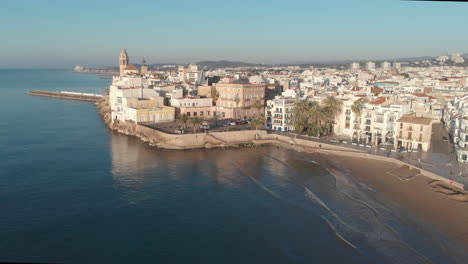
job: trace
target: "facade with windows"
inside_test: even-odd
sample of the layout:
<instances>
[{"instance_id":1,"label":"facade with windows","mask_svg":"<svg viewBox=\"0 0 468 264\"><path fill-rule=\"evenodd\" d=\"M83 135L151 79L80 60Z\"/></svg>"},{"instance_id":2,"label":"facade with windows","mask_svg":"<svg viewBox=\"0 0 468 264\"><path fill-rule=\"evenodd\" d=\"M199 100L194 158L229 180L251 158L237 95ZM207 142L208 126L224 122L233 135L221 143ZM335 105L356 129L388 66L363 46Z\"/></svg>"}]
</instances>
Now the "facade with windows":
<instances>
[{"instance_id":1,"label":"facade with windows","mask_svg":"<svg viewBox=\"0 0 468 264\"><path fill-rule=\"evenodd\" d=\"M454 98L452 101L448 102L443 111L442 119L445 126L448 129L450 137L454 144L457 155L458 162L468 163L468 98L468 94L467 96L459 97Z\"/></svg>"},{"instance_id":2,"label":"facade with windows","mask_svg":"<svg viewBox=\"0 0 468 264\"><path fill-rule=\"evenodd\" d=\"M401 147L407 150L417 150L428 151L430 147L432 134L432 125L433 119L424 117L419 117L412 115L405 115L398 119L397 122L396 136L395 147Z\"/></svg>"},{"instance_id":3,"label":"facade with windows","mask_svg":"<svg viewBox=\"0 0 468 264\"><path fill-rule=\"evenodd\" d=\"M164 105L164 98L159 96L157 92L150 88L136 87L127 88L115 85L111 85L109 91L109 101L111 110L112 122L117 120L122 122L131 121L138 123L147 122L162 122L173 121L175 118L175 108Z\"/></svg>"},{"instance_id":4,"label":"facade with windows","mask_svg":"<svg viewBox=\"0 0 468 264\"><path fill-rule=\"evenodd\" d=\"M282 97L271 100L268 100L265 110L265 125L266 129L276 130L277 131L293 131L294 129L292 114L294 107L294 103L298 100L289 98L280 98Z\"/></svg>"},{"instance_id":5,"label":"facade with windows","mask_svg":"<svg viewBox=\"0 0 468 264\"><path fill-rule=\"evenodd\" d=\"M249 119L254 117L263 113L265 102L265 86L262 84L249 84L227 83L217 83L215 88L219 95L218 99L216 102L216 106L213 107L213 114L220 118L239 119ZM255 102L258 102L259 108L255 107Z\"/></svg>"}]
</instances>

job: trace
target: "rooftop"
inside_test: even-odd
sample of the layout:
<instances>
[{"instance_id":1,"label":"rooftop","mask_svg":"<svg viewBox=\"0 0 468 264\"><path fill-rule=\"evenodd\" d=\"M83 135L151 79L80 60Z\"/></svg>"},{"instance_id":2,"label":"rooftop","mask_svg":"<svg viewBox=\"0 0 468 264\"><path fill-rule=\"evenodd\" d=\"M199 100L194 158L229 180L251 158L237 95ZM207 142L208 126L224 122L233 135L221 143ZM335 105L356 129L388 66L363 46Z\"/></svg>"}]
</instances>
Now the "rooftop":
<instances>
[{"instance_id":1,"label":"rooftop","mask_svg":"<svg viewBox=\"0 0 468 264\"><path fill-rule=\"evenodd\" d=\"M410 115L405 115L401 117L397 122L407 123L425 125L429 125L432 123L432 119L423 117L419 117Z\"/></svg>"}]
</instances>

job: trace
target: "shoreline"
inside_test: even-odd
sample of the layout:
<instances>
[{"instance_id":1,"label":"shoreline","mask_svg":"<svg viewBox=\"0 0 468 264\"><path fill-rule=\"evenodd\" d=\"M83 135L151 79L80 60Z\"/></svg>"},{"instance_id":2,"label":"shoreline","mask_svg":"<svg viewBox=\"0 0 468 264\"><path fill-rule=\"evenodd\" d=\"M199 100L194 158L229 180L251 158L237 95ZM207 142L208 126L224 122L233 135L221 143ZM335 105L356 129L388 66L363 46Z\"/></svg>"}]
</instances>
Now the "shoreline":
<instances>
[{"instance_id":1,"label":"shoreline","mask_svg":"<svg viewBox=\"0 0 468 264\"><path fill-rule=\"evenodd\" d=\"M231 143L208 134L188 135L195 138L203 138L202 144L185 147L170 145L174 142L161 136L159 131L153 132L159 135L147 135L151 132L138 130L137 124L111 124L110 108L106 97L100 101L95 103L107 127L119 133L136 137L152 146L168 149L220 148L271 145L290 149L300 152L306 152L316 155L321 161L321 165L332 173L338 173L347 177L351 177L369 186L411 212L421 219L442 232L468 249L468 226L465 221L468 217L468 192L463 189L463 185L451 182L447 179L435 174L415 167L395 159L368 154L357 150L314 142L303 142L297 139L284 139L277 135L257 134L261 137L256 139L257 133L251 135L251 140L241 142Z\"/></svg>"}]
</instances>

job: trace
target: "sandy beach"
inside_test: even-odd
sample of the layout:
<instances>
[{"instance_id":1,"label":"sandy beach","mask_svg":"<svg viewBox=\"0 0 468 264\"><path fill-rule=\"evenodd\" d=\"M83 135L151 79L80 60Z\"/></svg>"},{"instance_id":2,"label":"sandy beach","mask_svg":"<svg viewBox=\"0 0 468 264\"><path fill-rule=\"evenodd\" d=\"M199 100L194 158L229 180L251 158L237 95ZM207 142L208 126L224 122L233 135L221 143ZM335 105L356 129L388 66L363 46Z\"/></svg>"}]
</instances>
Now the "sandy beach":
<instances>
[{"instance_id":1,"label":"sandy beach","mask_svg":"<svg viewBox=\"0 0 468 264\"><path fill-rule=\"evenodd\" d=\"M344 173L349 175L373 188L410 211L418 217L443 232L456 241L468 248L468 225L466 224L468 220L468 192L450 185L449 183L434 180L419 174L419 170L415 169L411 169L407 166L400 166L390 162L366 159L366 158L353 157L331 154L320 154L322 163L328 167L335 173Z\"/></svg>"}]
</instances>

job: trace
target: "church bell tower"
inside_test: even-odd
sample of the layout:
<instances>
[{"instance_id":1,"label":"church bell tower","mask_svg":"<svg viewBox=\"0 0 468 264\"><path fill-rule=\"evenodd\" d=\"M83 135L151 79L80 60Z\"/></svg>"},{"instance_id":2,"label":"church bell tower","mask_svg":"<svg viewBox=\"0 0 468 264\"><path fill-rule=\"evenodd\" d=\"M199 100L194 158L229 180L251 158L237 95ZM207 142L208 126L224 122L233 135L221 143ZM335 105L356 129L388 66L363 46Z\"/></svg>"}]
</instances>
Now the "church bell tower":
<instances>
[{"instance_id":1,"label":"church bell tower","mask_svg":"<svg viewBox=\"0 0 468 264\"><path fill-rule=\"evenodd\" d=\"M119 57L120 75L121 77L124 76L124 69L128 66L129 62L129 58L127 53L124 47L121 52Z\"/></svg>"}]
</instances>

